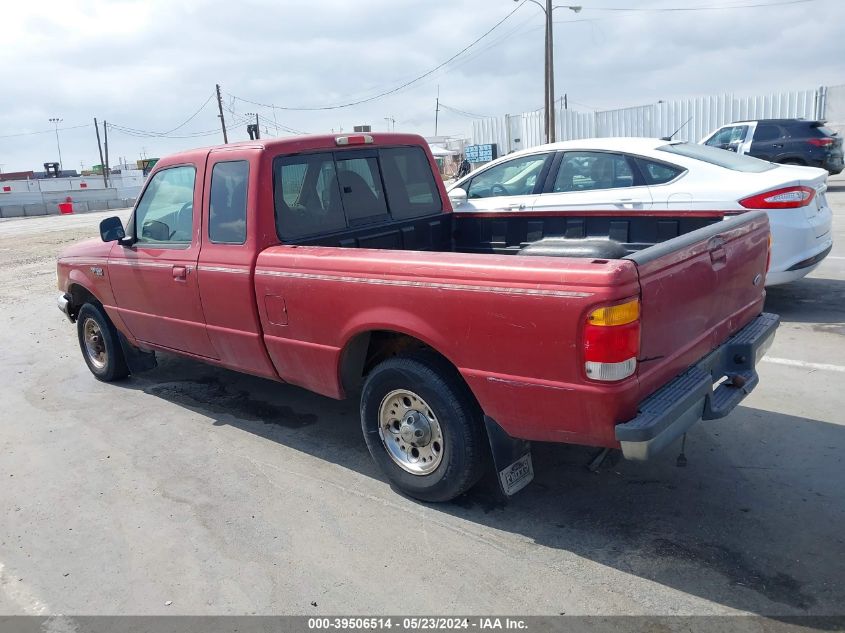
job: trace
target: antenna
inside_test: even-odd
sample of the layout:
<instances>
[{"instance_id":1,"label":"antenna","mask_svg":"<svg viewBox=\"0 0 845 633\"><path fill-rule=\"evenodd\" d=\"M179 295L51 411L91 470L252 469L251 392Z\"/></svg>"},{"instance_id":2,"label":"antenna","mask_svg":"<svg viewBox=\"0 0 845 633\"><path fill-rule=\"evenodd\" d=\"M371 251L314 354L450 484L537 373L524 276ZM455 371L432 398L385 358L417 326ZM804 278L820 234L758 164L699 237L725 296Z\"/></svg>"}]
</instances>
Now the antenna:
<instances>
[{"instance_id":1,"label":"antenna","mask_svg":"<svg viewBox=\"0 0 845 633\"><path fill-rule=\"evenodd\" d=\"M671 141L673 137L691 121L693 117L692 116L685 122L676 130L670 135L665 137L661 137L661 140L667 141Z\"/></svg>"}]
</instances>

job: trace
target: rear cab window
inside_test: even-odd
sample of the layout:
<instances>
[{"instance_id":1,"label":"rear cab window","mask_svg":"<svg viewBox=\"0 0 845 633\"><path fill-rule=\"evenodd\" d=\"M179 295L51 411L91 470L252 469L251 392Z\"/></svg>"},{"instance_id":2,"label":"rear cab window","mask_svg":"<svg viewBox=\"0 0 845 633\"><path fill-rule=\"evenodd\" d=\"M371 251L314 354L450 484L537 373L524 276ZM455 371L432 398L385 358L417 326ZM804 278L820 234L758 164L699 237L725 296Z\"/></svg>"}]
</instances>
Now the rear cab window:
<instances>
[{"instance_id":1,"label":"rear cab window","mask_svg":"<svg viewBox=\"0 0 845 633\"><path fill-rule=\"evenodd\" d=\"M276 221L278 237L285 241L339 231L367 224L407 219L442 213L442 200L426 155L422 148L414 146L392 147L319 152L308 154L275 157L273 165Z\"/></svg>"},{"instance_id":2,"label":"rear cab window","mask_svg":"<svg viewBox=\"0 0 845 633\"><path fill-rule=\"evenodd\" d=\"M734 171L750 173L758 173L768 171L777 167L772 163L745 155L730 152L705 145L682 142L664 145L656 149L669 154L682 156L718 166Z\"/></svg>"}]
</instances>

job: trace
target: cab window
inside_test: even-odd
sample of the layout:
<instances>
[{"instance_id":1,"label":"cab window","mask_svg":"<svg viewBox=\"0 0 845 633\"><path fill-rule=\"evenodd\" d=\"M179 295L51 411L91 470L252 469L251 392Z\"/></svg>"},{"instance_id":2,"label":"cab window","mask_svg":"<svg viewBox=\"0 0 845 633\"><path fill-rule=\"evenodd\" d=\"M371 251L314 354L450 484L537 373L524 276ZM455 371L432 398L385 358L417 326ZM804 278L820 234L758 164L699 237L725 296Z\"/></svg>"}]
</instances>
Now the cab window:
<instances>
[{"instance_id":1,"label":"cab window","mask_svg":"<svg viewBox=\"0 0 845 633\"><path fill-rule=\"evenodd\" d=\"M134 222L136 242L141 244L188 245L192 242L194 186L196 173L194 166L179 166L160 170L155 173L144 191L134 213Z\"/></svg>"},{"instance_id":2,"label":"cab window","mask_svg":"<svg viewBox=\"0 0 845 633\"><path fill-rule=\"evenodd\" d=\"M501 196L527 195L533 193L539 177L547 158L548 153L525 156L506 161L481 172L471 180L467 188L468 198L473 199Z\"/></svg>"}]
</instances>

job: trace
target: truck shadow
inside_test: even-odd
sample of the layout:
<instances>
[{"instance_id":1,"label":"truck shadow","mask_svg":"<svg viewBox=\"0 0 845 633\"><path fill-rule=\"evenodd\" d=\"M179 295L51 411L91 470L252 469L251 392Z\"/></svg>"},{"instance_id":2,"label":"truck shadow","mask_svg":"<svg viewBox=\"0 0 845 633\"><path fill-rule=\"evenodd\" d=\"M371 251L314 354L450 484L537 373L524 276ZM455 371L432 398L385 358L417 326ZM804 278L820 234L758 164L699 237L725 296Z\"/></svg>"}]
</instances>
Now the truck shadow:
<instances>
[{"instance_id":1,"label":"truck shadow","mask_svg":"<svg viewBox=\"0 0 845 633\"><path fill-rule=\"evenodd\" d=\"M845 334L845 280L807 277L806 278L784 285L767 288L765 310L779 314L783 322L790 322L819 324L820 328L829 329L830 325L838 325L840 334Z\"/></svg>"},{"instance_id":2,"label":"truck shadow","mask_svg":"<svg viewBox=\"0 0 845 633\"><path fill-rule=\"evenodd\" d=\"M652 463L607 462L595 473L585 467L596 450L572 446L534 445L535 482L505 504L496 494L492 473L477 487L452 503L427 506L429 510L500 531L518 533L535 543L529 555L545 565L549 547L735 609L768 615L825 614L841 611L845 573L845 500L841 457L845 449L845 427L742 406L726 420L700 425L687 438L688 467L677 468L673 451ZM298 389L165 355L158 368L124 383L127 388L139 389L212 418L215 425L231 425L375 479L384 479L371 460L360 433L356 400L338 402Z\"/></svg>"}]
</instances>

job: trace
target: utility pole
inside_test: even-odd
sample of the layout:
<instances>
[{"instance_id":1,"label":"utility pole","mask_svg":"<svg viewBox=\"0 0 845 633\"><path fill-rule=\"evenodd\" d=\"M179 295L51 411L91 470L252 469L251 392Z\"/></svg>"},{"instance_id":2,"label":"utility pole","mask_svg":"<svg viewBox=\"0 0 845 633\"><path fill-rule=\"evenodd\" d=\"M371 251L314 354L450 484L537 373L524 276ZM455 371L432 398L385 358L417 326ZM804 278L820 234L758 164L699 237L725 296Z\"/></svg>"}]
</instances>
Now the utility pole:
<instances>
[{"instance_id":1,"label":"utility pole","mask_svg":"<svg viewBox=\"0 0 845 633\"><path fill-rule=\"evenodd\" d=\"M544 88L545 96L544 101L545 117L544 115L546 141L550 143L555 141L555 127L554 65L553 46L554 42L553 21L553 9L563 8L579 13L582 9L582 5L553 5L551 0L546 0L543 5L537 0L522 0L524 2L531 2L537 5L544 12L546 21L545 36L545 61Z\"/></svg>"},{"instance_id":2,"label":"utility pole","mask_svg":"<svg viewBox=\"0 0 845 633\"><path fill-rule=\"evenodd\" d=\"M59 160L59 172L61 172L63 168L62 161L58 130L58 124L63 121L63 118L53 117L48 119L50 122L54 123L57 145Z\"/></svg>"},{"instance_id":3,"label":"utility pole","mask_svg":"<svg viewBox=\"0 0 845 633\"><path fill-rule=\"evenodd\" d=\"M220 121L224 140L224 144L228 144L227 132L223 112L220 84L216 84L216 94L218 106L219 114Z\"/></svg>"},{"instance_id":4,"label":"utility pole","mask_svg":"<svg viewBox=\"0 0 845 633\"><path fill-rule=\"evenodd\" d=\"M568 94L565 93L563 97L563 107L564 109L568 109Z\"/></svg>"},{"instance_id":5,"label":"utility pole","mask_svg":"<svg viewBox=\"0 0 845 633\"><path fill-rule=\"evenodd\" d=\"M395 125L396 119L391 116L387 116L389 117L384 117L384 118L387 123L387 130L388 132L395 131Z\"/></svg>"},{"instance_id":6,"label":"utility pole","mask_svg":"<svg viewBox=\"0 0 845 633\"><path fill-rule=\"evenodd\" d=\"M437 87L436 109L435 114L435 138L438 134L438 130L439 108L439 84Z\"/></svg>"},{"instance_id":7,"label":"utility pole","mask_svg":"<svg viewBox=\"0 0 845 633\"><path fill-rule=\"evenodd\" d=\"M103 150L101 142L98 123L96 117L94 117L94 121L99 154L102 171L104 186L106 188L108 188L108 184L106 172L106 168L103 157Z\"/></svg>"},{"instance_id":8,"label":"utility pole","mask_svg":"<svg viewBox=\"0 0 845 633\"><path fill-rule=\"evenodd\" d=\"M554 57L553 52L554 44L553 21L553 9L552 0L546 0L546 17L548 33L548 49L547 53L548 61L547 71L548 75L548 79L549 129L548 134L549 142L552 143L556 141L555 106L554 73Z\"/></svg>"},{"instance_id":9,"label":"utility pole","mask_svg":"<svg viewBox=\"0 0 845 633\"><path fill-rule=\"evenodd\" d=\"M104 149L105 153L104 174L106 174L106 187L108 188L110 181L109 175L110 175L109 161L108 140L107 121L104 120Z\"/></svg>"}]
</instances>

